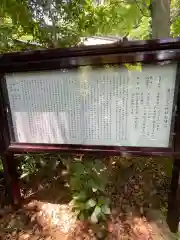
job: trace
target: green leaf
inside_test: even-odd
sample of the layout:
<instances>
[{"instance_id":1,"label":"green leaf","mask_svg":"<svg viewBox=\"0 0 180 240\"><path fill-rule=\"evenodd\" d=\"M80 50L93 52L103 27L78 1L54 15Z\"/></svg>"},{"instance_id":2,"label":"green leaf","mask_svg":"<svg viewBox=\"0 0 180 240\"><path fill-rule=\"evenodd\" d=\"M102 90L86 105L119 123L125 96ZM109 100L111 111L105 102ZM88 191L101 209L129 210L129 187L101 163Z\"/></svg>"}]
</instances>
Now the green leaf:
<instances>
[{"instance_id":1,"label":"green leaf","mask_svg":"<svg viewBox=\"0 0 180 240\"><path fill-rule=\"evenodd\" d=\"M92 199L89 199L86 203L86 209L88 209L92 208L96 205L96 201Z\"/></svg>"},{"instance_id":2,"label":"green leaf","mask_svg":"<svg viewBox=\"0 0 180 240\"><path fill-rule=\"evenodd\" d=\"M91 216L91 222L93 223L97 223L98 221L98 219L95 213L93 212Z\"/></svg>"},{"instance_id":3,"label":"green leaf","mask_svg":"<svg viewBox=\"0 0 180 240\"><path fill-rule=\"evenodd\" d=\"M110 203L110 202L109 198L102 196L100 198L99 196L98 203L99 206L105 205L109 205Z\"/></svg>"},{"instance_id":4,"label":"green leaf","mask_svg":"<svg viewBox=\"0 0 180 240\"><path fill-rule=\"evenodd\" d=\"M110 209L107 205L103 205L101 208L102 212L107 215L109 215L111 213Z\"/></svg>"},{"instance_id":5,"label":"green leaf","mask_svg":"<svg viewBox=\"0 0 180 240\"><path fill-rule=\"evenodd\" d=\"M103 181L102 183L102 179L98 177L93 175L91 179L88 180L88 184L91 188L93 192L93 189L97 189L95 190L98 191L104 192L105 190L105 186Z\"/></svg>"},{"instance_id":6,"label":"green leaf","mask_svg":"<svg viewBox=\"0 0 180 240\"><path fill-rule=\"evenodd\" d=\"M94 213L97 215L95 216L99 216L101 212L101 208L98 206L97 205L94 211Z\"/></svg>"},{"instance_id":7,"label":"green leaf","mask_svg":"<svg viewBox=\"0 0 180 240\"><path fill-rule=\"evenodd\" d=\"M78 179L75 177L71 177L70 180L70 184L72 189L76 189L76 187L80 184L79 179Z\"/></svg>"},{"instance_id":8,"label":"green leaf","mask_svg":"<svg viewBox=\"0 0 180 240\"><path fill-rule=\"evenodd\" d=\"M80 213L79 218L79 220L83 221L85 218L84 214L82 213Z\"/></svg>"},{"instance_id":9,"label":"green leaf","mask_svg":"<svg viewBox=\"0 0 180 240\"><path fill-rule=\"evenodd\" d=\"M86 209L86 204L82 202L76 201L75 200L74 207L75 208L78 210L82 211Z\"/></svg>"},{"instance_id":10,"label":"green leaf","mask_svg":"<svg viewBox=\"0 0 180 240\"><path fill-rule=\"evenodd\" d=\"M101 212L101 208L98 206L96 206L91 216L91 219L92 223L97 223L98 221L99 216L100 218Z\"/></svg>"},{"instance_id":11,"label":"green leaf","mask_svg":"<svg viewBox=\"0 0 180 240\"><path fill-rule=\"evenodd\" d=\"M74 196L80 200L86 200L87 199L87 195L86 192L82 191L78 193Z\"/></svg>"},{"instance_id":12,"label":"green leaf","mask_svg":"<svg viewBox=\"0 0 180 240\"><path fill-rule=\"evenodd\" d=\"M85 170L85 169L84 165L80 162L75 162L74 164L73 162L72 169L73 173L77 175L77 174L81 174L82 173L83 174Z\"/></svg>"},{"instance_id":13,"label":"green leaf","mask_svg":"<svg viewBox=\"0 0 180 240\"><path fill-rule=\"evenodd\" d=\"M99 207L100 206L105 204L105 199L106 201L105 197L99 197L98 202Z\"/></svg>"},{"instance_id":14,"label":"green leaf","mask_svg":"<svg viewBox=\"0 0 180 240\"><path fill-rule=\"evenodd\" d=\"M97 216L96 218L96 214L93 213L91 216L91 222L93 223L97 223L98 221Z\"/></svg>"},{"instance_id":15,"label":"green leaf","mask_svg":"<svg viewBox=\"0 0 180 240\"><path fill-rule=\"evenodd\" d=\"M91 178L88 180L88 184L91 188L98 189L98 185L97 184L94 180L95 179Z\"/></svg>"},{"instance_id":16,"label":"green leaf","mask_svg":"<svg viewBox=\"0 0 180 240\"><path fill-rule=\"evenodd\" d=\"M97 192L97 188L92 188L93 193L94 192Z\"/></svg>"}]
</instances>

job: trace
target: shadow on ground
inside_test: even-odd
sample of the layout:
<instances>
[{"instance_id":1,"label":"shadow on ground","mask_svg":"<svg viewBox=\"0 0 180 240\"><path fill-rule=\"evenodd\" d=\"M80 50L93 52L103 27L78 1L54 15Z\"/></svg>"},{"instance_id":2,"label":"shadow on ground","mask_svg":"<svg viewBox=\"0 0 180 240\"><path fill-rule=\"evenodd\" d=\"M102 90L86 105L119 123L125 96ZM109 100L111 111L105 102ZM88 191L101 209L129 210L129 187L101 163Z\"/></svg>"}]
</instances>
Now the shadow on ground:
<instances>
[{"instance_id":1,"label":"shadow on ground","mask_svg":"<svg viewBox=\"0 0 180 240\"><path fill-rule=\"evenodd\" d=\"M112 213L108 223L109 234L106 239L117 240L125 239L134 240L161 240L178 239L178 236L171 234L166 224L167 202L168 193L170 182L171 165L172 165L171 159L159 158L135 158L131 159L113 158L107 158L105 161L109 169L110 177L109 184L107 192L111 199ZM61 166L52 171L49 169L43 169L36 175L31 177L28 182L21 182L23 190L24 199L22 208L17 211L12 211L10 208L5 210L0 219L0 239L28 239L32 240L49 239L67 240L75 239L79 240L84 239L98 239L92 231L88 229L85 223L78 222L72 212L69 204L71 197L68 185L68 175L65 169Z\"/></svg>"}]
</instances>

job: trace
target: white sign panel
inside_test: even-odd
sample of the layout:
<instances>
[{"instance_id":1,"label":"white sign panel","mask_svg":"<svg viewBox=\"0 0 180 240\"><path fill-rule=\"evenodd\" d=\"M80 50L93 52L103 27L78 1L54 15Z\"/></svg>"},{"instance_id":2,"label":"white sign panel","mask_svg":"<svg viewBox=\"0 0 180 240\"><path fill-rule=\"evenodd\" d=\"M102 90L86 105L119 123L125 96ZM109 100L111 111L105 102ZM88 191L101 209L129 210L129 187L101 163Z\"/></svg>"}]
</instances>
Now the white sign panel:
<instances>
[{"instance_id":1,"label":"white sign panel","mask_svg":"<svg viewBox=\"0 0 180 240\"><path fill-rule=\"evenodd\" d=\"M6 80L12 117L12 120L15 133L15 139L17 142L30 143L46 143L100 145L129 146L156 147L168 147L169 143L170 129L171 125L176 73L176 64L171 64L167 65L147 65L138 70L129 71L126 67L113 67L99 68L83 67L78 70L45 71L41 72L6 74Z\"/></svg>"}]
</instances>

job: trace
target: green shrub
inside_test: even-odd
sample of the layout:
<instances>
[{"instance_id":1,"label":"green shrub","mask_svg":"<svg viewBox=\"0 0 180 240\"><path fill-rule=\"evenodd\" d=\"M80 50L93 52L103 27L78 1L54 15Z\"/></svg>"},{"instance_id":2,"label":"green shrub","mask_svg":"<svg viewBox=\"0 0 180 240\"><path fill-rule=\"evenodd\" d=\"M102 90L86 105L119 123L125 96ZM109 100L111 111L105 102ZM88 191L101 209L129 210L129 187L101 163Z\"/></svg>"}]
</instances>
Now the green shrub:
<instances>
[{"instance_id":1,"label":"green shrub","mask_svg":"<svg viewBox=\"0 0 180 240\"><path fill-rule=\"evenodd\" d=\"M70 172L71 170L70 179L70 187L72 194L73 198L72 202L73 208L77 214L80 220L88 220L93 223L97 223L103 221L105 221L107 217L110 213L110 203L105 191L108 180L108 173L104 163L98 160L88 158L83 161L76 161L72 162Z\"/></svg>"}]
</instances>

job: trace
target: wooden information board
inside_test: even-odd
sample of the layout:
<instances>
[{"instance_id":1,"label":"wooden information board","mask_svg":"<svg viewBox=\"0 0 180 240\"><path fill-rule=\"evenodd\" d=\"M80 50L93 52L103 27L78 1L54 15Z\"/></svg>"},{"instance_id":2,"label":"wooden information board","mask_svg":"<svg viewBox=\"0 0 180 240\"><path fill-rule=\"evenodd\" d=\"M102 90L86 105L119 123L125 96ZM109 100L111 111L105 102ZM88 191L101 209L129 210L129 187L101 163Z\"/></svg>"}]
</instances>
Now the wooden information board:
<instances>
[{"instance_id":1,"label":"wooden information board","mask_svg":"<svg viewBox=\"0 0 180 240\"><path fill-rule=\"evenodd\" d=\"M123 156L127 154L138 155L173 157L175 161L172 177L171 192L169 200L168 222L172 231L176 231L179 222L178 199L178 182L180 170L180 96L179 92L180 74L180 39L137 41L118 44L60 49L55 49L2 54L0 60L0 150L3 162L5 173L14 203L19 203L20 193L14 156L15 152L19 154L26 152L59 152L87 154L116 155Z\"/></svg>"}]
</instances>

